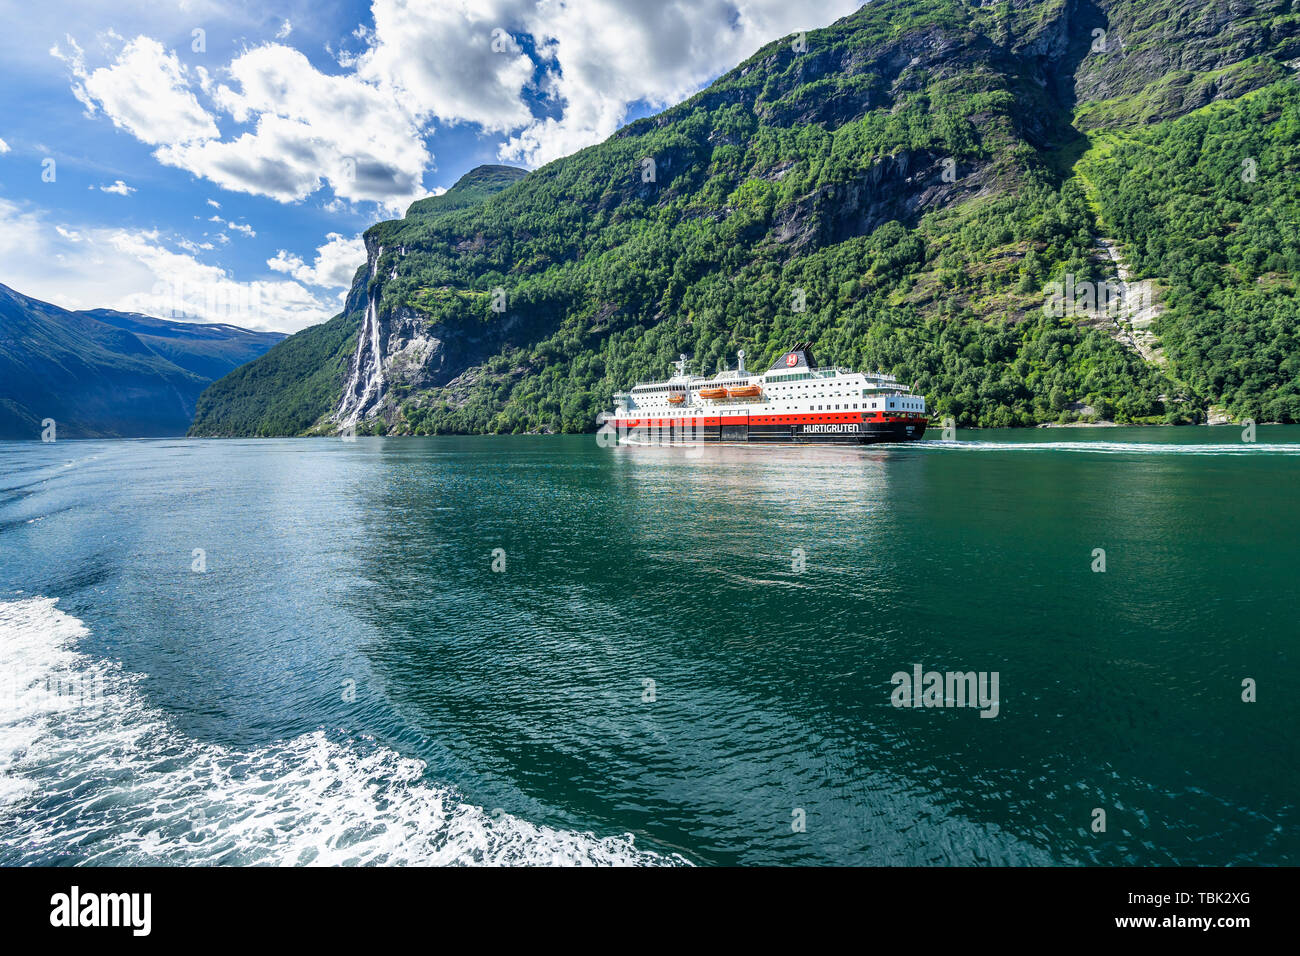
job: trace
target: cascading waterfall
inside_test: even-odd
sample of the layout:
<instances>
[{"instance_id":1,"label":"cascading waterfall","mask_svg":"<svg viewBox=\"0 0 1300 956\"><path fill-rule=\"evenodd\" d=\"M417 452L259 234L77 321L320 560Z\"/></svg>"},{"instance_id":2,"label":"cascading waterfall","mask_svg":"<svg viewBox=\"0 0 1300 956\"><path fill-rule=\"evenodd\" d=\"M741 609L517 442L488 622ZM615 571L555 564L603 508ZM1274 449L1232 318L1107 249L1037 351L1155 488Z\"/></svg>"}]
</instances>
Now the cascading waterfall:
<instances>
[{"instance_id":1,"label":"cascading waterfall","mask_svg":"<svg viewBox=\"0 0 1300 956\"><path fill-rule=\"evenodd\" d=\"M355 425L372 403L380 397L384 383L382 365L383 357L381 348L377 308L377 295L375 291L368 291L366 312L361 333L358 338L357 350L352 362L352 372L347 386L344 391L334 420L344 427ZM381 245L369 259L367 273L368 279L373 276L378 261L384 250Z\"/></svg>"}]
</instances>

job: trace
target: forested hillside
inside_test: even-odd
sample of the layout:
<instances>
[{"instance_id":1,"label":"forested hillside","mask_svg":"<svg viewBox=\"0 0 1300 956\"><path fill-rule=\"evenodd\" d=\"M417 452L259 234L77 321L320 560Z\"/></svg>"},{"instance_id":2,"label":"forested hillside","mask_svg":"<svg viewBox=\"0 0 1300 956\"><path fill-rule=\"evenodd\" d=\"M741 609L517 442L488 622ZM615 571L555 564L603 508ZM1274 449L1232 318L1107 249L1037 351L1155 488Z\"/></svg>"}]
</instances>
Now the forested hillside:
<instances>
[{"instance_id":1,"label":"forested hillside","mask_svg":"<svg viewBox=\"0 0 1300 956\"><path fill-rule=\"evenodd\" d=\"M833 26L771 44L690 100L514 182L496 166L476 170L462 195L420 201L404 219L377 224L365 235L370 256L339 320L297 336L204 394L194 434L291 434L335 428L343 405L369 430L387 433L590 430L614 391L665 372L682 351L696 370L712 371L742 346L758 366L797 340L811 340L825 363L892 372L929 396L933 410L968 425L1025 425L1091 414L1122 421L1195 421L1211 403L1264 420L1297 420L1297 91L1291 62L1300 56L1300 14L1285 0L1232 8L1171 0L1055 0L979 4L945 0L877 0ZM1130 272L1160 291L1158 334L1169 362L1154 365L1124 343L1121 324L1043 311L1052 282L1105 282L1115 270L1098 245L1112 239Z\"/></svg>"},{"instance_id":2,"label":"forested hillside","mask_svg":"<svg viewBox=\"0 0 1300 956\"><path fill-rule=\"evenodd\" d=\"M1132 267L1140 274L1160 277L1166 287L1167 310L1155 327L1176 371L1193 391L1255 420L1300 421L1300 168L1300 87L1286 81L1234 102L1214 105L1185 118L1113 136L1099 136L1096 157L1086 157L1081 169L1093 181L1105 229L1122 241Z\"/></svg>"}]
</instances>

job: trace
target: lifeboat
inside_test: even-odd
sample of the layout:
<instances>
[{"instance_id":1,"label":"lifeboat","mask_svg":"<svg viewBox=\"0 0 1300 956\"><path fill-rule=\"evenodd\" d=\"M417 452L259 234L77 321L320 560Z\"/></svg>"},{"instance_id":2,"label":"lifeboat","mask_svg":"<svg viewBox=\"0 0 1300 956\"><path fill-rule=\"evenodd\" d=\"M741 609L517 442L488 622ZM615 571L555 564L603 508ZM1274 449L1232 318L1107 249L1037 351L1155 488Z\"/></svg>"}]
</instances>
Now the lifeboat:
<instances>
[{"instance_id":1,"label":"lifeboat","mask_svg":"<svg viewBox=\"0 0 1300 956\"><path fill-rule=\"evenodd\" d=\"M698 395L702 399L715 400L727 397L728 389L721 387L708 387L699 389Z\"/></svg>"},{"instance_id":2,"label":"lifeboat","mask_svg":"<svg viewBox=\"0 0 1300 956\"><path fill-rule=\"evenodd\" d=\"M745 385L731 388L726 390L729 397L734 398L755 398L760 396L761 392L760 386L756 385Z\"/></svg>"},{"instance_id":3,"label":"lifeboat","mask_svg":"<svg viewBox=\"0 0 1300 956\"><path fill-rule=\"evenodd\" d=\"M677 405L683 404L685 400L685 396L682 394L672 394L668 396L668 401L670 404Z\"/></svg>"}]
</instances>

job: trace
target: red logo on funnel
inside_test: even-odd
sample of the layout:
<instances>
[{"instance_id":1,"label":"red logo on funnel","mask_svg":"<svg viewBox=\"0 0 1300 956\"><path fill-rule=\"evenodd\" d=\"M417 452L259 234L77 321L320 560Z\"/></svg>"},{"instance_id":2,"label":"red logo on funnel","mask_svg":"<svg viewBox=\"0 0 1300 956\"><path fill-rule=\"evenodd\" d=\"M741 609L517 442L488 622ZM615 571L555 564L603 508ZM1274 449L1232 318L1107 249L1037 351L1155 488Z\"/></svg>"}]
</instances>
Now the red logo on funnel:
<instances>
[{"instance_id":1,"label":"red logo on funnel","mask_svg":"<svg viewBox=\"0 0 1300 956\"><path fill-rule=\"evenodd\" d=\"M798 357L794 352L786 356L786 363L788 367L792 367L796 365L798 361Z\"/></svg>"}]
</instances>

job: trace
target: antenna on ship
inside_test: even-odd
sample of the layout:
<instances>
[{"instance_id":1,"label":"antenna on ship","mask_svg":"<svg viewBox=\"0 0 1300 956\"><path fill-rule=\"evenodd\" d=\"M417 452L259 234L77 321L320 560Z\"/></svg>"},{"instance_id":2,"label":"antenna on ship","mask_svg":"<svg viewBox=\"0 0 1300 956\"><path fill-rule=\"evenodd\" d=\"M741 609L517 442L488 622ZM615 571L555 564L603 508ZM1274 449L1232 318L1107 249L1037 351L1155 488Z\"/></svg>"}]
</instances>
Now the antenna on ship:
<instances>
[{"instance_id":1,"label":"antenna on ship","mask_svg":"<svg viewBox=\"0 0 1300 956\"><path fill-rule=\"evenodd\" d=\"M745 355L745 351L741 349L737 351L738 361L738 374L745 375L746 373L744 361Z\"/></svg>"}]
</instances>

